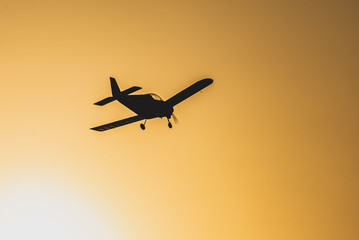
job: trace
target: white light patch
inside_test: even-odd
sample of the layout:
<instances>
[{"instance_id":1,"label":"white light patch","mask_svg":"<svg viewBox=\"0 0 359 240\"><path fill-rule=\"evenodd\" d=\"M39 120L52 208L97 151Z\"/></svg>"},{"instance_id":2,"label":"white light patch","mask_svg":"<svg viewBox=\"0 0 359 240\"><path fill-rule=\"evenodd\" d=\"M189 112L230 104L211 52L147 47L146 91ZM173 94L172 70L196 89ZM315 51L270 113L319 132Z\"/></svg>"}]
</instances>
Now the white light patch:
<instances>
[{"instance_id":1,"label":"white light patch","mask_svg":"<svg viewBox=\"0 0 359 240\"><path fill-rule=\"evenodd\" d=\"M43 181L25 181L0 187L0 239L3 240L69 240L107 240L118 239L103 218L89 205L87 201L82 201L73 193L66 191L63 187Z\"/></svg>"}]
</instances>

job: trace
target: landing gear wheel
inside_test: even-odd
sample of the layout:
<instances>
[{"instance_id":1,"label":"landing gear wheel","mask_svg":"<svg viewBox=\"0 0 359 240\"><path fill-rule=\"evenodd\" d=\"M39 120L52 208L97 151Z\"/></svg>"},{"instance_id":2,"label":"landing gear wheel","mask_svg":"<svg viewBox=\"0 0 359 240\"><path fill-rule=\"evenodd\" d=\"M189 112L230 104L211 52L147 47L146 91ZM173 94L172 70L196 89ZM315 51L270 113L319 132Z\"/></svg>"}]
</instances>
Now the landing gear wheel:
<instances>
[{"instance_id":1,"label":"landing gear wheel","mask_svg":"<svg viewBox=\"0 0 359 240\"><path fill-rule=\"evenodd\" d=\"M172 128L172 125L169 121L168 126L170 128Z\"/></svg>"},{"instance_id":2,"label":"landing gear wheel","mask_svg":"<svg viewBox=\"0 0 359 240\"><path fill-rule=\"evenodd\" d=\"M145 130L145 126L142 122L140 125L140 126L142 130Z\"/></svg>"}]
</instances>

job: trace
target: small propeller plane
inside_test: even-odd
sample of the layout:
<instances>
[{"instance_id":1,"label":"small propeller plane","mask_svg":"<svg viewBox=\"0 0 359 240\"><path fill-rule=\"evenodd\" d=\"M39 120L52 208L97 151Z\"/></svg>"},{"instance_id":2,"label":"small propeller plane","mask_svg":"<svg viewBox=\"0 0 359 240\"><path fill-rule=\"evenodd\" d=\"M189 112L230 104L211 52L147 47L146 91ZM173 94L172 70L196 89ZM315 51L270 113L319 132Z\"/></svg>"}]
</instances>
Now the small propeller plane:
<instances>
[{"instance_id":1,"label":"small propeller plane","mask_svg":"<svg viewBox=\"0 0 359 240\"><path fill-rule=\"evenodd\" d=\"M111 102L116 100L137 114L137 115L117 121L91 128L93 130L100 131L104 131L125 125L139 121L146 120L140 126L142 130L145 130L145 125L148 119L167 117L168 123L168 127L172 129L172 124L170 121L171 115L176 123L177 122L176 118L173 114L174 110L173 107L189 97L213 83L212 79L208 78L198 81L172 97L165 101L164 101L157 95L153 93L138 95L129 95L132 93L141 89L141 87L134 86L123 91L121 91L116 82L115 78L110 77L112 96L106 98L93 104L100 106L103 106Z\"/></svg>"}]
</instances>

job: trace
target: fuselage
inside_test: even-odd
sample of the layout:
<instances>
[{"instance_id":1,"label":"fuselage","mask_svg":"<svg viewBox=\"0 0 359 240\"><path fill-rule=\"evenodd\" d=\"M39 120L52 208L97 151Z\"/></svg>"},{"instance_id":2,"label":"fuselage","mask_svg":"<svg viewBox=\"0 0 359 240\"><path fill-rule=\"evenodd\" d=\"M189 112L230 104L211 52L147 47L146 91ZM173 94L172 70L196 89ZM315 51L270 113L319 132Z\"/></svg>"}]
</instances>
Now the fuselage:
<instances>
[{"instance_id":1,"label":"fuselage","mask_svg":"<svg viewBox=\"0 0 359 240\"><path fill-rule=\"evenodd\" d=\"M173 107L167 103L162 100L155 100L151 94L145 94L143 95L127 95L118 97L117 100L131 110L140 116L145 119L150 119L158 117L163 118L161 117L165 117L170 118L173 112Z\"/></svg>"}]
</instances>

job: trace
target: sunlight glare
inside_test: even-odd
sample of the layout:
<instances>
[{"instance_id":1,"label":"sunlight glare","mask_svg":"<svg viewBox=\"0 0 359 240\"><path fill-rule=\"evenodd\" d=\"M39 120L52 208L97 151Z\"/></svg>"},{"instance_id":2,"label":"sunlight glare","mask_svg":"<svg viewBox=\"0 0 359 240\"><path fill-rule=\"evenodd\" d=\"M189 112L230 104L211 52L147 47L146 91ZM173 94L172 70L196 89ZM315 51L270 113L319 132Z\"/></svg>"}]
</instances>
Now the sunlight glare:
<instances>
[{"instance_id":1,"label":"sunlight glare","mask_svg":"<svg viewBox=\"0 0 359 240\"><path fill-rule=\"evenodd\" d=\"M2 188L0 195L0 239L9 240L35 239L38 240L86 240L115 239L115 235L106 222L88 203L88 201L82 201L75 194L68 191L61 186L55 184L37 180L27 180L10 184Z\"/></svg>"}]
</instances>

